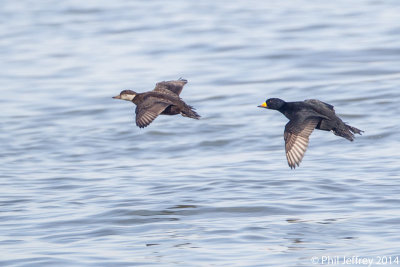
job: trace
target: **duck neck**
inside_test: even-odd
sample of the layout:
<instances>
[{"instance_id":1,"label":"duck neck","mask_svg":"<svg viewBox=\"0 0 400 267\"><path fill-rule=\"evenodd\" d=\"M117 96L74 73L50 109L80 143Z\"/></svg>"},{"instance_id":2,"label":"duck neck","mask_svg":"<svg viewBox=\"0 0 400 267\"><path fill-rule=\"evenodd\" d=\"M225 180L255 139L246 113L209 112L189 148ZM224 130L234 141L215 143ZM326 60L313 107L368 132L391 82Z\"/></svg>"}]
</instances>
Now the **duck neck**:
<instances>
[{"instance_id":1,"label":"duck neck","mask_svg":"<svg viewBox=\"0 0 400 267\"><path fill-rule=\"evenodd\" d=\"M283 114L285 114L285 110L287 109L287 103L285 102L279 107L281 108L276 109Z\"/></svg>"},{"instance_id":2,"label":"duck neck","mask_svg":"<svg viewBox=\"0 0 400 267\"><path fill-rule=\"evenodd\" d=\"M133 103L137 105L137 104L141 102L142 98L141 94L137 93L139 94L136 94L136 95L132 100Z\"/></svg>"},{"instance_id":3,"label":"duck neck","mask_svg":"<svg viewBox=\"0 0 400 267\"><path fill-rule=\"evenodd\" d=\"M289 116L290 112L288 112L290 109L291 108L290 105L289 106L286 102L278 109L276 109L286 117L289 119L292 119Z\"/></svg>"}]
</instances>

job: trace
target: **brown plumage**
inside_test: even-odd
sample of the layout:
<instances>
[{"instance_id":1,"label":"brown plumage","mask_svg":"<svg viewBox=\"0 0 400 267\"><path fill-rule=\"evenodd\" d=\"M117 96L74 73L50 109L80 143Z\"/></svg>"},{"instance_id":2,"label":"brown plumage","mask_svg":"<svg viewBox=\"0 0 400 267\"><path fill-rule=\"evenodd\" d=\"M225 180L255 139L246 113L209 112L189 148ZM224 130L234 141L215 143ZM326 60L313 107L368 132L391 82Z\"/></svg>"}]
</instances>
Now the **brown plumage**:
<instances>
[{"instance_id":1,"label":"brown plumage","mask_svg":"<svg viewBox=\"0 0 400 267\"><path fill-rule=\"evenodd\" d=\"M317 129L327 131L331 131L336 135L345 138L350 141L354 141L354 134L360 134L364 132L343 122L335 113L334 107L331 105L315 99L306 100L301 102L286 102L277 98L271 98L258 107L277 110L286 116L289 120L285 127L284 135L286 156L287 158L288 164L292 169L299 165L303 158L308 146L310 136L314 129Z\"/></svg>"},{"instance_id":2,"label":"brown plumage","mask_svg":"<svg viewBox=\"0 0 400 267\"><path fill-rule=\"evenodd\" d=\"M175 115L180 114L185 117L197 119L201 117L194 110L192 106L186 104L179 96L184 86L188 81L180 78L179 80L169 81L165 81L157 83L155 88L151 91L142 93L137 93L130 90L124 90L117 96L112 98L130 101L136 104L136 125L141 128L148 126L158 115Z\"/></svg>"}]
</instances>

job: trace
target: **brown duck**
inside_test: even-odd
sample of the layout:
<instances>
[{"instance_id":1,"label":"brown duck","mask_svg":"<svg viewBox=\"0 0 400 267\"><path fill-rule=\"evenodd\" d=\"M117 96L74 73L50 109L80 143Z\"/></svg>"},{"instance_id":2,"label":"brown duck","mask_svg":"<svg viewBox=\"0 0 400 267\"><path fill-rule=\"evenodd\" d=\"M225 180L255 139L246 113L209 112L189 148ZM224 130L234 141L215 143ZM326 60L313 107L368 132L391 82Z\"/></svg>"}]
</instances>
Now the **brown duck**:
<instances>
[{"instance_id":1,"label":"brown duck","mask_svg":"<svg viewBox=\"0 0 400 267\"><path fill-rule=\"evenodd\" d=\"M168 115L175 115L180 114L185 117L197 119L201 117L194 110L192 106L186 104L179 96L184 86L188 81L180 78L179 80L169 81L164 81L157 83L155 87L152 91L141 93L137 93L131 90L124 90L118 95L113 97L114 99L118 99L130 101L136 104L136 125L141 128L147 127L159 114Z\"/></svg>"}]
</instances>

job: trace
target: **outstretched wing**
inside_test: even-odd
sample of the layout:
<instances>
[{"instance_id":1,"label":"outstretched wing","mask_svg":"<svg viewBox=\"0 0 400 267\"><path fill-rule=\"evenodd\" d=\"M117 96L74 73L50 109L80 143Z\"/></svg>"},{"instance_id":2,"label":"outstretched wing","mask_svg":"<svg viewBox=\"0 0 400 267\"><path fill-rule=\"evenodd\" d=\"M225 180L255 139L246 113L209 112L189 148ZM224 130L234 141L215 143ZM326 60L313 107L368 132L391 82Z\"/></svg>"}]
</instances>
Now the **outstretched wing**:
<instances>
[{"instance_id":1,"label":"outstretched wing","mask_svg":"<svg viewBox=\"0 0 400 267\"><path fill-rule=\"evenodd\" d=\"M305 120L292 120L287 123L285 127L284 135L286 156L289 165L292 169L299 165L303 158L308 146L309 141L309 137L312 132L320 121L320 118L314 117L316 118L309 118Z\"/></svg>"},{"instance_id":2,"label":"outstretched wing","mask_svg":"<svg viewBox=\"0 0 400 267\"><path fill-rule=\"evenodd\" d=\"M170 103L164 102L154 102L153 103L152 98L148 98L136 107L136 125L141 128L143 128L147 126L161 113L170 105Z\"/></svg>"},{"instance_id":3,"label":"outstretched wing","mask_svg":"<svg viewBox=\"0 0 400 267\"><path fill-rule=\"evenodd\" d=\"M184 86L187 82L187 80L180 78L179 80L169 81L164 81L157 83L155 89L154 87L154 91L169 94L171 94L171 92L174 94L179 96Z\"/></svg>"}]
</instances>

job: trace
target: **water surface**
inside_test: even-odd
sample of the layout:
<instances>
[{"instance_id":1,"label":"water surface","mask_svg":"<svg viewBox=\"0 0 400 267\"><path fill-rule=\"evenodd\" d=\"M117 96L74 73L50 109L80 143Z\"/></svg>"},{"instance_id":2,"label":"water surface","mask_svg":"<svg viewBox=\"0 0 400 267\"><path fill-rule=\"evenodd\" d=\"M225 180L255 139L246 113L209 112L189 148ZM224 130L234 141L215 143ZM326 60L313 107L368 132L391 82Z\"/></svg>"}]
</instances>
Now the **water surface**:
<instances>
[{"instance_id":1,"label":"water surface","mask_svg":"<svg viewBox=\"0 0 400 267\"><path fill-rule=\"evenodd\" d=\"M1 98L0 129L0 248L0 266L312 266L311 257L336 256L355 256L373 258L376 264L378 256L399 257L400 221L399 175L400 25L398 18L400 4L396 1L301 1L277 3L272 1L123 1L35 1L3 1L0 13ZM333 104L343 120L366 132L352 143L326 132L317 131L312 134L308 151L300 167L294 171L287 166L284 150L283 131L286 119L277 112L256 108L268 97L278 97L291 101L315 98ZM125 88L140 92L152 89L157 81L176 79L180 77L189 79L181 96L203 116L197 121L179 116L160 116L146 130L134 126L134 105L110 98Z\"/></svg>"}]
</instances>

